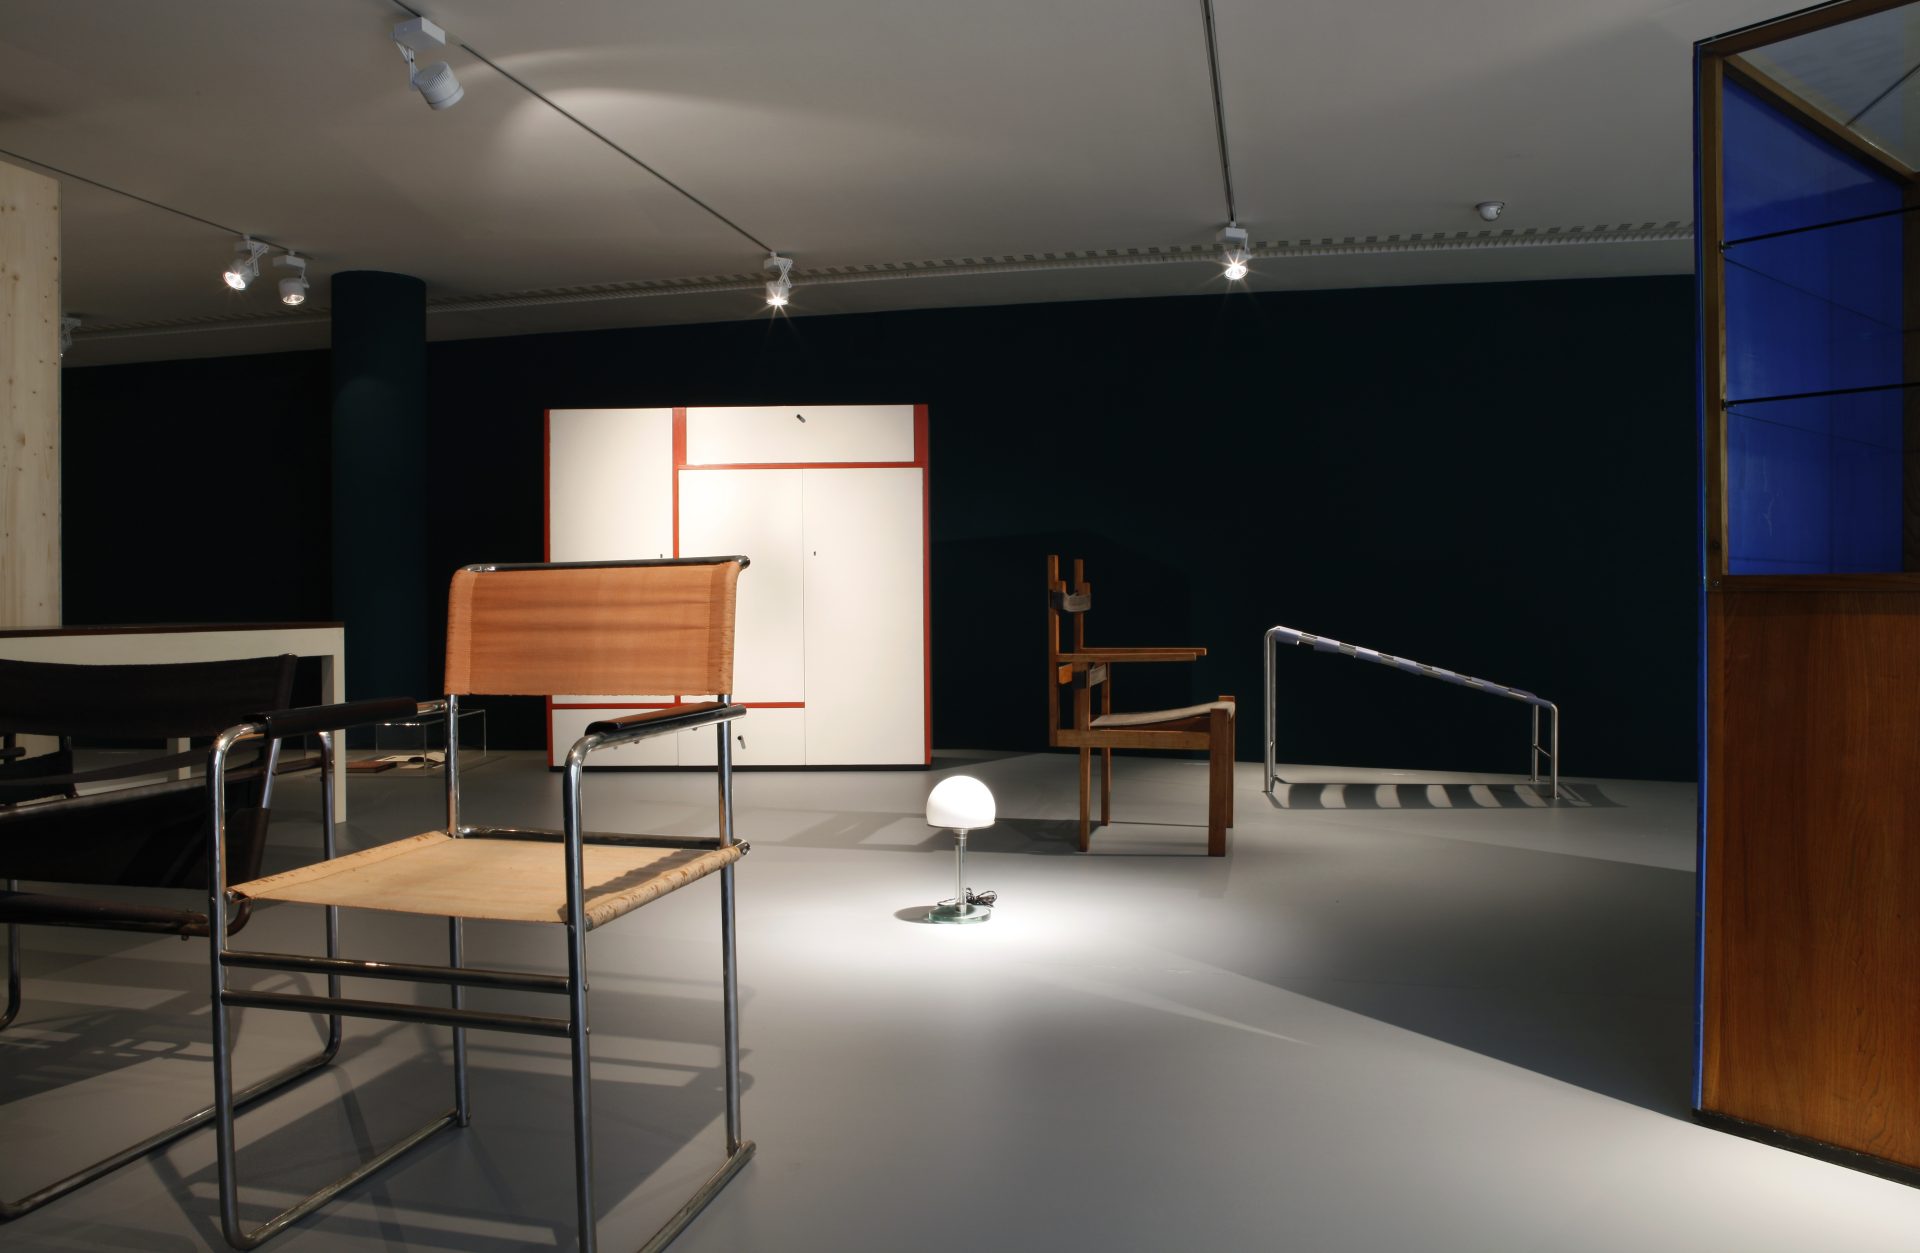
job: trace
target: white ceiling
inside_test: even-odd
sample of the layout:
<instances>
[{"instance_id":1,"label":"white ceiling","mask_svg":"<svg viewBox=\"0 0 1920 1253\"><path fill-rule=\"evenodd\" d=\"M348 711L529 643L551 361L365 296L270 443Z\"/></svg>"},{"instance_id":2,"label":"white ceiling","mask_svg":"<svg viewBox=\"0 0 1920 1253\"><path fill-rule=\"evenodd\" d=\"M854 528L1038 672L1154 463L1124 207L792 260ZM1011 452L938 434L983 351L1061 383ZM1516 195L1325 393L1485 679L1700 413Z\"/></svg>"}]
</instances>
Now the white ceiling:
<instances>
[{"instance_id":1,"label":"white ceiling","mask_svg":"<svg viewBox=\"0 0 1920 1253\"><path fill-rule=\"evenodd\" d=\"M6 0L0 11L0 149L70 174L62 178L65 306L86 319L70 364L324 345L326 276L338 269L400 270L427 281L433 338L759 317L757 240L795 258L796 314L1223 291L1209 248L1225 216L1200 0L653 0L436 0L423 11L467 44L738 225L737 231L463 50L449 51L466 99L434 113L411 90L388 31L408 14L387 0L192 0ZM1240 222L1272 248L1255 263L1254 290L1684 272L1691 267L1691 42L1774 14L1791 0L1308 0L1216 0L1224 100ZM218 282L233 242L225 226L310 253L316 297L304 312L283 309L267 281L236 295ZM852 282L869 268L927 264L946 272ZM205 225L81 181L91 180L220 225ZM1485 198L1510 204L1492 229L1471 208ZM1366 243L1390 239L1448 250L1378 252ZM1074 268L1018 271L1052 253ZM1129 250L1159 254L1152 264L1121 264ZM568 289L613 286L592 300Z\"/></svg>"}]
</instances>

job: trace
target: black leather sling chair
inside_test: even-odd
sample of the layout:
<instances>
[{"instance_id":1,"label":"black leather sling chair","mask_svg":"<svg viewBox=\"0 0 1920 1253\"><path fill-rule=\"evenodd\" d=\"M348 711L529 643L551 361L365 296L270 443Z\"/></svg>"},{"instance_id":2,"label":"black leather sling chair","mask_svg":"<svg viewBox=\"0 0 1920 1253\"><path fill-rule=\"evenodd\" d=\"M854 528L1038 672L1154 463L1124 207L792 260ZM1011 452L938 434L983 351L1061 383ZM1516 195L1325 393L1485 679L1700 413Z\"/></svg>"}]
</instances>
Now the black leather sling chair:
<instances>
[{"instance_id":1,"label":"black leather sling chair","mask_svg":"<svg viewBox=\"0 0 1920 1253\"><path fill-rule=\"evenodd\" d=\"M0 763L0 916L7 932L7 1005L0 1029L10 1025L22 1006L21 927L76 927L206 938L211 804L205 777L179 777L188 766L207 764L206 748L75 771L73 738L152 741L213 737L260 709L284 708L291 700L295 658L275 656L241 660L176 664L80 665L0 660L0 734L57 736L59 748L36 757L14 754ZM279 744L261 740L250 758L227 772L227 878L251 878L259 873ZM17 1201L0 1201L0 1222L21 1216L178 1138L214 1117L211 1105ZM340 1042L340 1019L333 1017L320 1052L247 1088L239 1099L252 1100L331 1060ZM86 886L188 889L199 894L189 909L85 895ZM19 890L22 881L75 888L75 894ZM228 931L245 924L249 907L242 903L227 923ZM322 835L330 855L333 832Z\"/></svg>"}]
</instances>

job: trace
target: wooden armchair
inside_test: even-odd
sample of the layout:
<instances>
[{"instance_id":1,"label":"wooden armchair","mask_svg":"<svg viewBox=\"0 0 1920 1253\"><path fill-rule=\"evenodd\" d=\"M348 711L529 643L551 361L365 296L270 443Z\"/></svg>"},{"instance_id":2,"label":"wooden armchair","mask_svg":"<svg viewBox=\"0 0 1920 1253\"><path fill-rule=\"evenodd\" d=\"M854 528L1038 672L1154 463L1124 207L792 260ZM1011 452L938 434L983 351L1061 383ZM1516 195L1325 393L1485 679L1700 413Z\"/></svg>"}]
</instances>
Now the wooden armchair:
<instances>
[{"instance_id":1,"label":"wooden armchair","mask_svg":"<svg viewBox=\"0 0 1920 1253\"><path fill-rule=\"evenodd\" d=\"M1100 826L1110 825L1112 752L1116 748L1206 750L1209 760L1208 817L1208 856L1225 856L1227 831L1233 824L1234 697L1227 695L1211 702L1174 709L1119 713L1113 711L1113 666L1129 663L1192 661L1207 654L1204 648L1129 648L1087 647L1085 640L1085 617L1091 606L1091 591L1080 560L1073 561L1071 586L1060 577L1060 557L1051 554L1047 560L1048 693L1049 745L1079 749L1080 851L1090 849L1091 754L1100 752ZM1062 689L1071 690L1070 725L1062 725ZM1072 619L1072 642L1062 646L1062 615ZM1093 712L1093 689L1099 688L1100 711Z\"/></svg>"}]
</instances>

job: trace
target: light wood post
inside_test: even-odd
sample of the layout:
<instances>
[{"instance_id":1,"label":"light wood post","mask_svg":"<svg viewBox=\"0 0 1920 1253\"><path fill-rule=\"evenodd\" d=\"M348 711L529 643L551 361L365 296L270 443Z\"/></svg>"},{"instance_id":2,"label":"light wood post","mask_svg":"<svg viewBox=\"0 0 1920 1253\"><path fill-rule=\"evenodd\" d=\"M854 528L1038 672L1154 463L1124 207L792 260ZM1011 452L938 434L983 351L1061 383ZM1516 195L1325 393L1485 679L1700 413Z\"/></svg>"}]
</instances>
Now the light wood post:
<instances>
[{"instance_id":1,"label":"light wood post","mask_svg":"<svg viewBox=\"0 0 1920 1253\"><path fill-rule=\"evenodd\" d=\"M0 627L52 626L61 624L60 383L60 334L59 187L54 179L0 162Z\"/></svg>"}]
</instances>

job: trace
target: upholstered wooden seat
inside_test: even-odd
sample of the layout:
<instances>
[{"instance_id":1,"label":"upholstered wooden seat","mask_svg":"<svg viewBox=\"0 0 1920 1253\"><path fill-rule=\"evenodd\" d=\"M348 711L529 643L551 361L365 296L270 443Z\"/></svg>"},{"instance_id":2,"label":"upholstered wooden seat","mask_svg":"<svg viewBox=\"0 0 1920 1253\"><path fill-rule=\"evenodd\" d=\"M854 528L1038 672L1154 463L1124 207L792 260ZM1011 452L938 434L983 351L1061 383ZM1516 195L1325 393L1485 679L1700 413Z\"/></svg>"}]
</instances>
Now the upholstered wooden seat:
<instances>
[{"instance_id":1,"label":"upholstered wooden seat","mask_svg":"<svg viewBox=\"0 0 1920 1253\"><path fill-rule=\"evenodd\" d=\"M1049 679L1048 688L1049 744L1079 749L1079 849L1087 852L1091 836L1091 760L1095 749L1100 753L1100 826L1110 825L1112 754L1114 748L1206 750L1209 761L1207 843L1209 856L1224 856L1227 832L1233 821L1234 700L1229 696L1180 708L1114 713L1112 675L1117 664L1192 661L1207 654L1204 648L1153 648L1088 646L1084 626L1092 597L1081 560L1072 564L1072 586L1061 578L1059 556L1047 557ZM1072 619L1072 642L1062 644L1062 617ZM1064 726L1061 689L1072 691ZM1100 712L1093 712L1093 690L1100 690Z\"/></svg>"},{"instance_id":2,"label":"upholstered wooden seat","mask_svg":"<svg viewBox=\"0 0 1920 1253\"><path fill-rule=\"evenodd\" d=\"M1163 727L1191 720L1203 723L1215 710L1223 710L1231 715L1235 709L1231 700L1221 700L1167 710L1155 710L1113 714L1103 714L1093 717L1090 724L1093 729L1108 728L1132 728Z\"/></svg>"}]
</instances>

